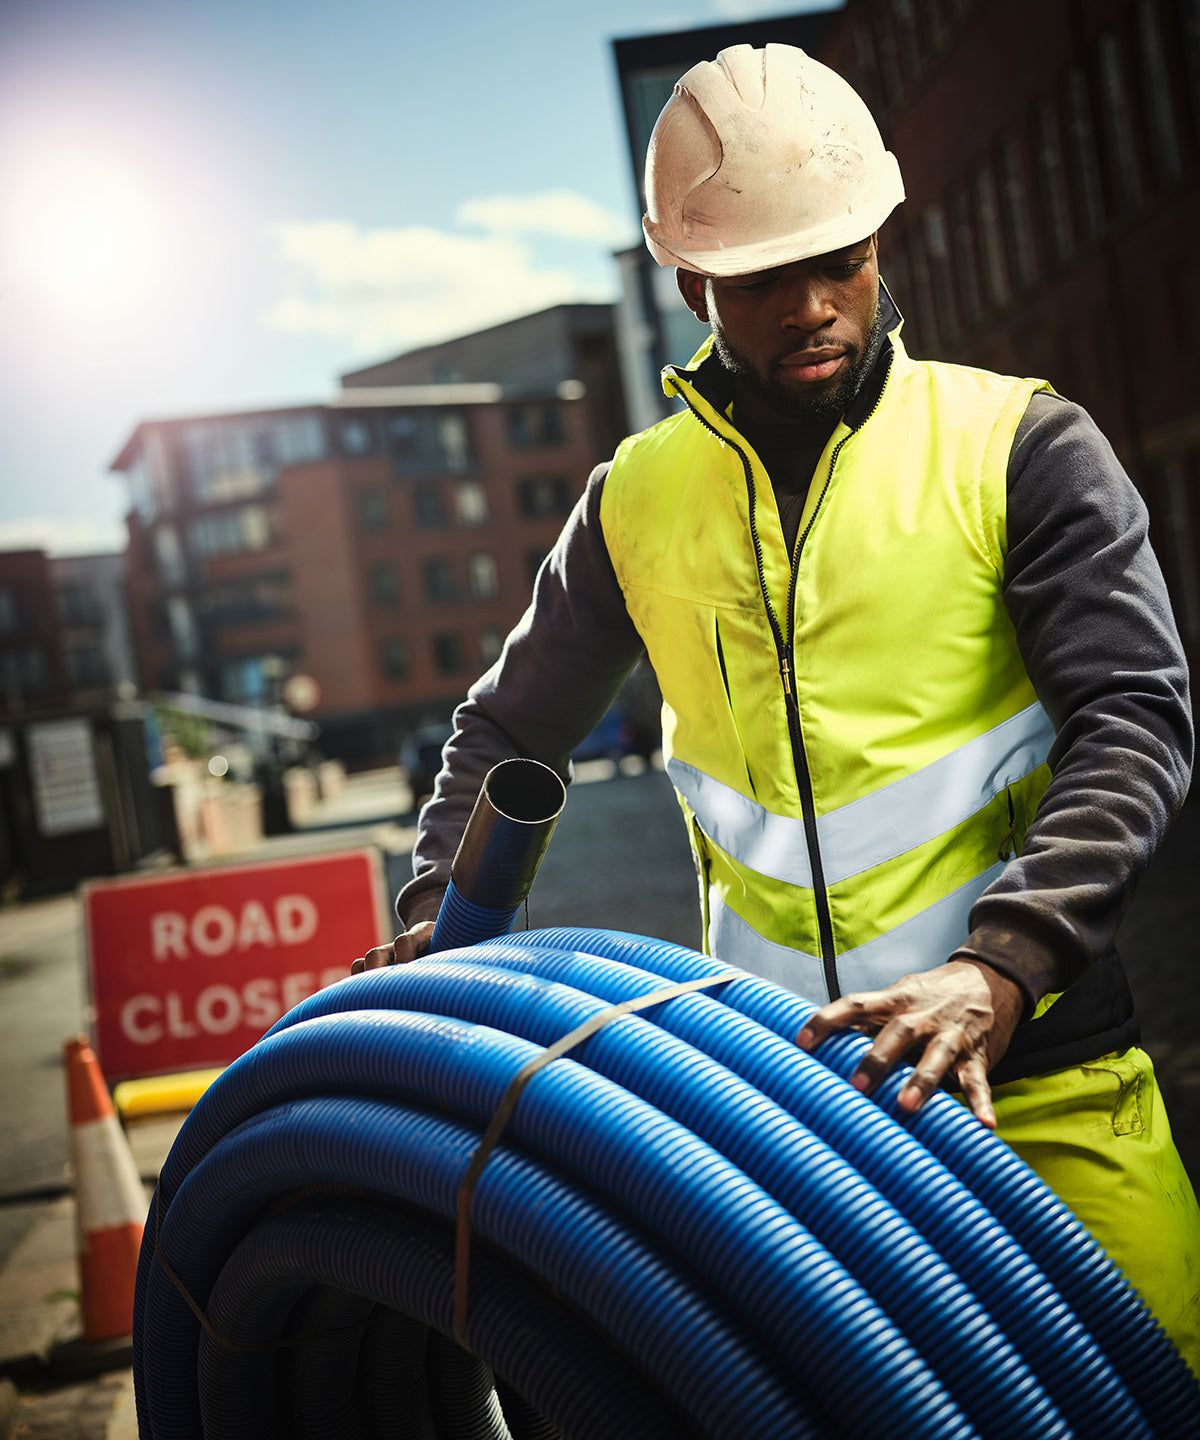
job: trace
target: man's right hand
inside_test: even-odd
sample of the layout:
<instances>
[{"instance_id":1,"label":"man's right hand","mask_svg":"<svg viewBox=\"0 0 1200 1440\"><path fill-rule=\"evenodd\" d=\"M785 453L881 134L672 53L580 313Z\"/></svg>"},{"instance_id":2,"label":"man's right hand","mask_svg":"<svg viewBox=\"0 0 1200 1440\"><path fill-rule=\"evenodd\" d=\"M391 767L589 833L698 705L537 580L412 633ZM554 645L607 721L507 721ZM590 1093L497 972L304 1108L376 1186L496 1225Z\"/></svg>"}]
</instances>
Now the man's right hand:
<instances>
[{"instance_id":1,"label":"man's right hand","mask_svg":"<svg viewBox=\"0 0 1200 1440\"><path fill-rule=\"evenodd\" d=\"M422 921L416 923L397 937L388 945L373 947L364 956L353 961L351 967L351 974L356 975L375 968L408 963L427 953L434 928L434 921Z\"/></svg>"}]
</instances>

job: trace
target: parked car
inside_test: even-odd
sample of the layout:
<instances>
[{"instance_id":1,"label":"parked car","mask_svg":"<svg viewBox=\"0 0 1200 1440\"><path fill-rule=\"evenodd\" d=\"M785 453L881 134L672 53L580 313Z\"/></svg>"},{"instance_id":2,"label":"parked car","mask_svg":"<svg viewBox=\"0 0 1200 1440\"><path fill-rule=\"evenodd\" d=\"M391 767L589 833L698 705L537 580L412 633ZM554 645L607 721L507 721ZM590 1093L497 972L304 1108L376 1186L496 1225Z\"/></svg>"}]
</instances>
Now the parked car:
<instances>
[{"instance_id":1,"label":"parked car","mask_svg":"<svg viewBox=\"0 0 1200 1440\"><path fill-rule=\"evenodd\" d=\"M419 808L433 793L435 779L441 767L442 748L453 733L453 726L449 722L419 728L405 737L399 753L399 763L405 774L412 792L414 810Z\"/></svg>"},{"instance_id":2,"label":"parked car","mask_svg":"<svg viewBox=\"0 0 1200 1440\"><path fill-rule=\"evenodd\" d=\"M599 759L609 759L616 763L624 756L634 751L634 737L632 727L618 706L614 704L606 712L596 727L572 753L572 762L581 762Z\"/></svg>"}]
</instances>

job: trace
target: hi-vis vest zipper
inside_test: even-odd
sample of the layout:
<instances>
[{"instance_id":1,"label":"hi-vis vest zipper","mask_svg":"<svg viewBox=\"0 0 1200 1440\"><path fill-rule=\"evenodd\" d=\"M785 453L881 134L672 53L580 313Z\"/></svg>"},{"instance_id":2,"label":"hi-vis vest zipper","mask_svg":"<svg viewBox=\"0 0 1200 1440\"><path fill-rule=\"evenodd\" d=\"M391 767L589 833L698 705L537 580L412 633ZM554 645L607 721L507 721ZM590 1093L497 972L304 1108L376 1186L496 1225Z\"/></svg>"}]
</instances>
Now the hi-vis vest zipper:
<instances>
[{"instance_id":1,"label":"hi-vis vest zipper","mask_svg":"<svg viewBox=\"0 0 1200 1440\"><path fill-rule=\"evenodd\" d=\"M1006 540L1006 471L1013 437L1031 395L1045 384L907 358L896 332L890 372L877 405L855 431L839 423L814 474L793 555L788 555L769 478L752 448L681 370L664 371L664 387L684 400L686 409L623 444L606 481L600 508L604 535L631 616L643 638L664 695L664 757L686 817L701 879L706 950L818 1002L941 964L967 935L970 906L1015 855L1050 776L1045 762L1054 734L1025 671L1001 594Z\"/></svg>"}]
</instances>

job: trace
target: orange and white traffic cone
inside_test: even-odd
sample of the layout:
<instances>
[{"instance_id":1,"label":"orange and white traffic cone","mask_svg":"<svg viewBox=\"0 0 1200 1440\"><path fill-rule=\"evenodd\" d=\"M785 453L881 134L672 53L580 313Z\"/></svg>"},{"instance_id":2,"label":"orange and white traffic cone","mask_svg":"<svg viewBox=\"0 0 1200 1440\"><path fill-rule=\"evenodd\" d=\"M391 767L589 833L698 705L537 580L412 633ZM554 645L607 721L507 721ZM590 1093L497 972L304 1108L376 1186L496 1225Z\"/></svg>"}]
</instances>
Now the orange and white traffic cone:
<instances>
[{"instance_id":1,"label":"orange and white traffic cone","mask_svg":"<svg viewBox=\"0 0 1200 1440\"><path fill-rule=\"evenodd\" d=\"M77 1247L81 1288L82 1331L85 1342L100 1342L131 1334L137 1263L148 1206L146 1194L127 1139L117 1117L95 1053L84 1035L64 1042L64 1059L71 1131L71 1152L76 1178L77 1220Z\"/></svg>"}]
</instances>

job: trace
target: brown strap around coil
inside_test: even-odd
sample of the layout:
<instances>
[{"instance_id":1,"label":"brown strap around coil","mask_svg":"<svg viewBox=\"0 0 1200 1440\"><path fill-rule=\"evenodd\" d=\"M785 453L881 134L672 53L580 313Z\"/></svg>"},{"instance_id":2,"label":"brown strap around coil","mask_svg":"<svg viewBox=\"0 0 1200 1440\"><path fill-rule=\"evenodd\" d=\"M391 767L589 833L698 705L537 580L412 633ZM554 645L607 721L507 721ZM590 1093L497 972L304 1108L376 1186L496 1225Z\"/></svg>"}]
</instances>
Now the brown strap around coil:
<instances>
[{"instance_id":1,"label":"brown strap around coil","mask_svg":"<svg viewBox=\"0 0 1200 1440\"><path fill-rule=\"evenodd\" d=\"M477 1182L517 1105L528 1082L549 1063L565 1054L615 1019L665 1002L687 993L713 987L735 978L735 973L727 973L670 985L601 1010L526 1063L509 1084L470 1161L458 1191L457 1206L454 1308L454 1336L459 1345L467 1349L469 1262L472 1202Z\"/></svg>"}]
</instances>

